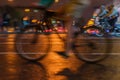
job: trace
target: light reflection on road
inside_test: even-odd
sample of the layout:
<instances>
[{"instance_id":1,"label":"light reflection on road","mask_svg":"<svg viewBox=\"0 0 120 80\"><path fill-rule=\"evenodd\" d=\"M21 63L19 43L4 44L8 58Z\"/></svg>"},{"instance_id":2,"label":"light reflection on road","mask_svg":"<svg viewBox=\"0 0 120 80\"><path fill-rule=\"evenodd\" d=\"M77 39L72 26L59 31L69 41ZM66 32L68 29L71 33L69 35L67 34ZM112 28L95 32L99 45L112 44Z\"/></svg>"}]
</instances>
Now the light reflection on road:
<instances>
[{"instance_id":1,"label":"light reflection on road","mask_svg":"<svg viewBox=\"0 0 120 80\"><path fill-rule=\"evenodd\" d=\"M15 53L14 44L7 44L6 40L14 43L14 39L10 39L13 37L15 37L15 35L2 35L2 37L6 37L6 39L4 39L0 38L0 74L0 80L119 80L120 78L120 63L119 65L120 60L120 56L111 56L106 59L103 61L97 64L93 64L85 63L75 57L74 54L70 55L70 57L66 58L56 53L55 51L64 51L63 44L63 42L62 42L53 36L50 37L54 37L51 42L53 44L48 54L44 59L39 61L38 63L34 62L28 62L25 60L21 59L19 55L17 55L16 51ZM1 44L4 42L6 44ZM7 38L8 37L10 38ZM57 43L59 44L56 44Z\"/></svg>"},{"instance_id":2,"label":"light reflection on road","mask_svg":"<svg viewBox=\"0 0 120 80\"><path fill-rule=\"evenodd\" d=\"M68 68L72 70L73 71L77 71L77 69L80 65L84 64L82 62L75 58L75 56L72 56L68 58L64 58L61 56L55 53L51 52L50 52L48 56L47 55L46 59L45 59L40 62L43 63L46 68L46 69L48 72L49 77L50 75L49 80L63 80L61 79L65 80L62 78L65 78L65 76L59 76L61 75L56 76L55 74L56 74L60 71L65 68Z\"/></svg>"}]
</instances>

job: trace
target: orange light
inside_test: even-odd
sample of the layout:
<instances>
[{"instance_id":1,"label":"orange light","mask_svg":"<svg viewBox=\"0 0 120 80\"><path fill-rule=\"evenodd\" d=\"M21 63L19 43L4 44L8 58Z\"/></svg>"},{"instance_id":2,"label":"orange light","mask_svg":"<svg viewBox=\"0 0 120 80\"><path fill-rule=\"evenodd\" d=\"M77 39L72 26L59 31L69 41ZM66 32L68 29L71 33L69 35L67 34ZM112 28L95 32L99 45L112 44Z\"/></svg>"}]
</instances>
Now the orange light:
<instances>
[{"instance_id":1,"label":"orange light","mask_svg":"<svg viewBox=\"0 0 120 80\"><path fill-rule=\"evenodd\" d=\"M58 3L59 1L60 0L55 0L55 3Z\"/></svg>"},{"instance_id":2,"label":"orange light","mask_svg":"<svg viewBox=\"0 0 120 80\"><path fill-rule=\"evenodd\" d=\"M46 24L44 21L43 25L45 26Z\"/></svg>"},{"instance_id":3,"label":"orange light","mask_svg":"<svg viewBox=\"0 0 120 80\"><path fill-rule=\"evenodd\" d=\"M41 21L37 21L38 25L40 22Z\"/></svg>"},{"instance_id":4,"label":"orange light","mask_svg":"<svg viewBox=\"0 0 120 80\"><path fill-rule=\"evenodd\" d=\"M29 18L27 16L22 19L24 20L28 20Z\"/></svg>"},{"instance_id":5,"label":"orange light","mask_svg":"<svg viewBox=\"0 0 120 80\"><path fill-rule=\"evenodd\" d=\"M94 24L94 19L90 19L87 24L89 26Z\"/></svg>"},{"instance_id":6,"label":"orange light","mask_svg":"<svg viewBox=\"0 0 120 80\"><path fill-rule=\"evenodd\" d=\"M33 19L32 22L35 23L37 22L37 19Z\"/></svg>"},{"instance_id":7,"label":"orange light","mask_svg":"<svg viewBox=\"0 0 120 80\"><path fill-rule=\"evenodd\" d=\"M8 0L8 2L13 2L13 0Z\"/></svg>"},{"instance_id":8,"label":"orange light","mask_svg":"<svg viewBox=\"0 0 120 80\"><path fill-rule=\"evenodd\" d=\"M30 12L30 9L25 9L24 11L26 12Z\"/></svg>"},{"instance_id":9,"label":"orange light","mask_svg":"<svg viewBox=\"0 0 120 80\"><path fill-rule=\"evenodd\" d=\"M97 16L99 14L94 13L93 16Z\"/></svg>"}]
</instances>

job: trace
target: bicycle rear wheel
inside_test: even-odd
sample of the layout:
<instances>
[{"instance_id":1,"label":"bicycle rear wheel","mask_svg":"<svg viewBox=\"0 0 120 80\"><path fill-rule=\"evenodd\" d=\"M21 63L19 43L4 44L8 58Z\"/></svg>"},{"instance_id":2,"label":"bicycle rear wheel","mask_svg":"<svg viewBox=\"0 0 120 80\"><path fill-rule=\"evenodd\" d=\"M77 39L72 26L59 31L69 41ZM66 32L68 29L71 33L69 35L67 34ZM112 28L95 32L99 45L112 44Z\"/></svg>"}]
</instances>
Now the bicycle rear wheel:
<instances>
[{"instance_id":1,"label":"bicycle rear wheel","mask_svg":"<svg viewBox=\"0 0 120 80\"><path fill-rule=\"evenodd\" d=\"M92 37L85 35L80 34L74 38L73 41L73 52L75 53L76 57L80 59L81 60L88 62L97 62L103 60L107 57L110 52L110 49L111 45L110 40L104 37Z\"/></svg>"},{"instance_id":2,"label":"bicycle rear wheel","mask_svg":"<svg viewBox=\"0 0 120 80\"><path fill-rule=\"evenodd\" d=\"M35 32L31 33L26 32L29 30L26 30L20 34L17 35L16 40L16 49L18 53L22 58L27 60L36 61L41 59L46 56L49 50L50 46L49 36L45 34L33 33Z\"/></svg>"}]
</instances>

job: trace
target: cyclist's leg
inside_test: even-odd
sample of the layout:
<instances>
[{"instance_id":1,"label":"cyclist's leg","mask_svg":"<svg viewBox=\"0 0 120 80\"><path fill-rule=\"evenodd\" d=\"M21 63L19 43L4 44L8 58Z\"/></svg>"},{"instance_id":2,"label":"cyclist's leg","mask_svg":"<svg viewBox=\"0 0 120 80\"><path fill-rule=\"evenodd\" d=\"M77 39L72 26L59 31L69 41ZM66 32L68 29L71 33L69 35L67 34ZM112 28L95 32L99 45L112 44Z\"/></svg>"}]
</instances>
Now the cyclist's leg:
<instances>
[{"instance_id":1,"label":"cyclist's leg","mask_svg":"<svg viewBox=\"0 0 120 80\"><path fill-rule=\"evenodd\" d=\"M81 17L82 13L86 7L87 6L89 5L89 0L83 0L85 1L81 0L73 0L75 1L71 1L71 3L67 6L66 13L65 12L67 19L66 17L66 21L65 25L67 28L67 32L68 30L67 35L67 37L66 44L67 42L66 47L66 54L69 55L72 53L72 39L74 36L74 30L72 28L74 25L74 23L72 22L79 23L80 20L79 20Z\"/></svg>"}]
</instances>

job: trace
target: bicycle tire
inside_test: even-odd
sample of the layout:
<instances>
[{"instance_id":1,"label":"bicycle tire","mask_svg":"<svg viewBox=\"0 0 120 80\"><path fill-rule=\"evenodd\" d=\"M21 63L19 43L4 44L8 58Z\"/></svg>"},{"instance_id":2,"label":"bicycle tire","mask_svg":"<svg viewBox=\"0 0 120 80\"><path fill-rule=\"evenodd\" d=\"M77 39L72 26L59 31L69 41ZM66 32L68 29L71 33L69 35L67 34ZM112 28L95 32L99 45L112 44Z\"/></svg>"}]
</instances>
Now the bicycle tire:
<instances>
[{"instance_id":1,"label":"bicycle tire","mask_svg":"<svg viewBox=\"0 0 120 80\"><path fill-rule=\"evenodd\" d=\"M26 60L32 61L36 61L40 60L46 56L49 51L50 47L50 44L49 35L46 34L48 33L42 33L28 32L26 31L30 31L28 30L32 28L30 28L28 29L23 31L19 34L17 34L16 41L16 45L15 45L17 53L21 56L21 58L25 59Z\"/></svg>"},{"instance_id":2,"label":"bicycle tire","mask_svg":"<svg viewBox=\"0 0 120 80\"><path fill-rule=\"evenodd\" d=\"M101 61L105 59L109 54L111 51L110 52L110 47L112 47L110 39L109 39L105 37L91 37L87 35L81 34L77 35L73 40L73 44L72 42L73 47L73 51L78 59L82 60L83 61L92 63Z\"/></svg>"}]
</instances>

